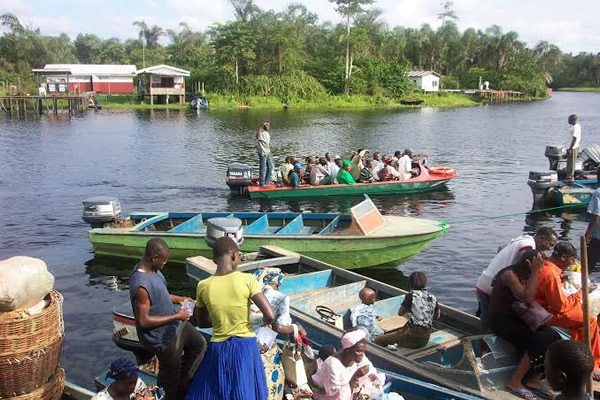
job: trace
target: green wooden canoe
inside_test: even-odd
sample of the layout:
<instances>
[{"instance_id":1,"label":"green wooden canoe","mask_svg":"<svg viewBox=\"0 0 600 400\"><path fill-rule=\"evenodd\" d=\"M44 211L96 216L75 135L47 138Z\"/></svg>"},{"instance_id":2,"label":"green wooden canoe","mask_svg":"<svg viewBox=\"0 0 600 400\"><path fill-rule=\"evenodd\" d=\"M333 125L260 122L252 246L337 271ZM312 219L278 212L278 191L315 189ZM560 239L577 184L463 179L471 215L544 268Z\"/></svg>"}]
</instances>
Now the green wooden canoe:
<instances>
[{"instance_id":1,"label":"green wooden canoe","mask_svg":"<svg viewBox=\"0 0 600 400\"><path fill-rule=\"evenodd\" d=\"M150 238L159 237L164 239L171 249L170 261L184 263L186 258L199 255L210 257L212 252L204 240L207 219L221 217L235 217L241 219L244 227L244 242L242 248L243 252L254 252L264 245L274 245L349 269L375 266L394 267L420 252L435 238L443 234L439 221L396 216L384 216L385 225L367 236L351 230L352 220L350 215L331 214L263 213L134 213L126 220L130 227L117 227L97 228L89 231L89 238L97 255L122 257L134 259L141 258L146 243Z\"/></svg>"}]
</instances>

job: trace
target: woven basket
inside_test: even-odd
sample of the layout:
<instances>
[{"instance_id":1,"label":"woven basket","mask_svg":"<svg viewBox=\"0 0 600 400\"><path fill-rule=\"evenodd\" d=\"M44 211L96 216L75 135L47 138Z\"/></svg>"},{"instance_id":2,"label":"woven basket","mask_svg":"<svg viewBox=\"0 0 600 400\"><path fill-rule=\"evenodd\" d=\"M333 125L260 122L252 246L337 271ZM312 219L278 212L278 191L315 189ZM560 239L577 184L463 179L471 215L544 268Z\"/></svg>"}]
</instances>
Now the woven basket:
<instances>
[{"instance_id":1,"label":"woven basket","mask_svg":"<svg viewBox=\"0 0 600 400\"><path fill-rule=\"evenodd\" d=\"M63 369L59 367L55 371L55 372L46 383L33 391L32 392L14 397L0 397L0 399L21 400L59 400L62 398L65 385L65 374Z\"/></svg>"},{"instance_id":2,"label":"woven basket","mask_svg":"<svg viewBox=\"0 0 600 400\"><path fill-rule=\"evenodd\" d=\"M50 303L39 314L33 315L28 315L24 312L20 313L14 313L14 318L8 319L4 318L0 320L0 358L13 356L15 354L28 352L43 348L57 341L57 339L62 337L64 333L64 325L62 315L62 309L63 297L58 291L52 290L45 299Z\"/></svg>"},{"instance_id":3,"label":"woven basket","mask_svg":"<svg viewBox=\"0 0 600 400\"><path fill-rule=\"evenodd\" d=\"M31 316L21 313L15 313L16 317L0 320L0 398L12 397L30 392L44 386L55 373L61 356L64 328L62 317L62 297L57 291L52 291L47 297L49 304L41 313Z\"/></svg>"},{"instance_id":4,"label":"woven basket","mask_svg":"<svg viewBox=\"0 0 600 400\"><path fill-rule=\"evenodd\" d=\"M17 354L13 357L7 358L0 358L0 398L13 396L29 392L44 385L55 372L60 360L62 345L62 337L58 341L45 348L41 348L32 352Z\"/></svg>"}]
</instances>

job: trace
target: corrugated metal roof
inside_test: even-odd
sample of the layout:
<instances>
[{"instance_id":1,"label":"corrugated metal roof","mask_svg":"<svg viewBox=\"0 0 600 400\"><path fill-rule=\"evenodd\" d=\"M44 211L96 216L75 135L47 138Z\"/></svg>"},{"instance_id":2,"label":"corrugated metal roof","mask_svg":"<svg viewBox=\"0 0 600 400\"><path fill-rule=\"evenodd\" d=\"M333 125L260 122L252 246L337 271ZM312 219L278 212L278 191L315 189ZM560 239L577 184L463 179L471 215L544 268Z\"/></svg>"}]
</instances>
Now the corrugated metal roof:
<instances>
[{"instance_id":1,"label":"corrugated metal roof","mask_svg":"<svg viewBox=\"0 0 600 400\"><path fill-rule=\"evenodd\" d=\"M49 72L69 71L73 75L118 75L135 76L136 69L136 65L121 65L99 64L46 64L42 71Z\"/></svg>"},{"instance_id":2,"label":"corrugated metal roof","mask_svg":"<svg viewBox=\"0 0 600 400\"><path fill-rule=\"evenodd\" d=\"M407 74L408 77L422 77L433 74L439 77L441 77L441 75L433 71L409 71Z\"/></svg>"},{"instance_id":3,"label":"corrugated metal roof","mask_svg":"<svg viewBox=\"0 0 600 400\"><path fill-rule=\"evenodd\" d=\"M186 70L163 64L158 65L138 70L135 74L140 74L147 73L156 75L177 76L183 76L190 77L190 72Z\"/></svg>"}]
</instances>

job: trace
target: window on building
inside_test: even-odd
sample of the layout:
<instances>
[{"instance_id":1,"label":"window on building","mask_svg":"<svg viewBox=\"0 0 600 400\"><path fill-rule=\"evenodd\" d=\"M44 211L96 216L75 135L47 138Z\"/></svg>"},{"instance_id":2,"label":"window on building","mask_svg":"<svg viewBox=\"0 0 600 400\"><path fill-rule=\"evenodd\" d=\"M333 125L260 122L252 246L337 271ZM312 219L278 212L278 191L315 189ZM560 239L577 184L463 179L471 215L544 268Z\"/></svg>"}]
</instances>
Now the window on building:
<instances>
[{"instance_id":1,"label":"window on building","mask_svg":"<svg viewBox=\"0 0 600 400\"><path fill-rule=\"evenodd\" d=\"M174 86L174 78L172 77L161 77L161 87L166 88L170 88Z\"/></svg>"},{"instance_id":2,"label":"window on building","mask_svg":"<svg viewBox=\"0 0 600 400\"><path fill-rule=\"evenodd\" d=\"M433 80L435 81L432 81L432 87L438 87L439 82L437 80Z\"/></svg>"}]
</instances>

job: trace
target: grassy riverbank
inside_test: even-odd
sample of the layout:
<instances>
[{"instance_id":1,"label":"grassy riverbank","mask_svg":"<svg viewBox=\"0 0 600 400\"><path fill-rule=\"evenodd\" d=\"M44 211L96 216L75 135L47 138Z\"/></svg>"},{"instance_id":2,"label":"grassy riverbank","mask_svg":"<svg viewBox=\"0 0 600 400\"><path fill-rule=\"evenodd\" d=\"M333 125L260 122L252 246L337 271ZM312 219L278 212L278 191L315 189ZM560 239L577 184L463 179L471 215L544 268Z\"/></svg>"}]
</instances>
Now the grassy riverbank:
<instances>
[{"instance_id":1,"label":"grassy riverbank","mask_svg":"<svg viewBox=\"0 0 600 400\"><path fill-rule=\"evenodd\" d=\"M600 87L566 87L562 88L556 89L556 91L565 92L600 92Z\"/></svg>"},{"instance_id":2,"label":"grassy riverbank","mask_svg":"<svg viewBox=\"0 0 600 400\"><path fill-rule=\"evenodd\" d=\"M382 96L368 96L364 95L344 96L330 95L318 99L308 100L299 99L290 101L286 104L292 109L349 109L372 108L386 108L391 109L416 107L400 104L398 100ZM256 109L281 109L283 104L280 98L272 97L254 96L239 98L241 97L214 94L205 96L209 99L210 109L229 110L249 108ZM415 94L406 99L424 101L417 107L454 107L471 106L479 104L473 97L464 94L448 93L441 93L437 94ZM152 105L134 101L129 101L125 98L99 96L99 102L104 109L184 109L189 107L189 103L181 104L177 103Z\"/></svg>"}]
</instances>

